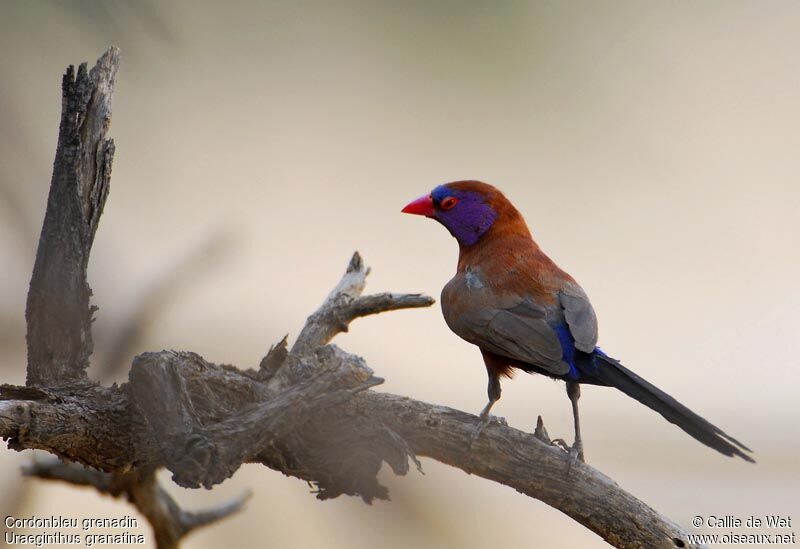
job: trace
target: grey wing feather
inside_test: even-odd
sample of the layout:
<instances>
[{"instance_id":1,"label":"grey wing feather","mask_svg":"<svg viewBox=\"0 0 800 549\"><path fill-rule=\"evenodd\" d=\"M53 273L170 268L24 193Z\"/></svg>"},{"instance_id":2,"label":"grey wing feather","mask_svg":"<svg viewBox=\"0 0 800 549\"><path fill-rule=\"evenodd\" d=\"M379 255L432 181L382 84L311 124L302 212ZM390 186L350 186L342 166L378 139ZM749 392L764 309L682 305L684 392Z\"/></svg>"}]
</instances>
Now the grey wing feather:
<instances>
[{"instance_id":1,"label":"grey wing feather","mask_svg":"<svg viewBox=\"0 0 800 549\"><path fill-rule=\"evenodd\" d=\"M536 303L532 299L509 295L500 295L489 291L483 286L469 285L465 274L459 273L443 288L441 301L443 314L448 325L454 332L467 341L495 354L537 366L554 375L563 375L569 371L569 367L563 360L563 351L557 335L548 322L553 314L552 307L546 308Z\"/></svg>"},{"instance_id":2,"label":"grey wing feather","mask_svg":"<svg viewBox=\"0 0 800 549\"><path fill-rule=\"evenodd\" d=\"M598 336L598 330L595 312L585 292L578 285L568 285L559 294L560 300L569 329L574 339L576 348L590 354L596 347Z\"/></svg>"},{"instance_id":3,"label":"grey wing feather","mask_svg":"<svg viewBox=\"0 0 800 549\"><path fill-rule=\"evenodd\" d=\"M539 366L556 375L566 374L569 370L569 366L562 360L563 352L558 338L543 316L524 314L532 311L523 304L511 310L499 310L488 325L490 340L499 344L497 353Z\"/></svg>"},{"instance_id":4,"label":"grey wing feather","mask_svg":"<svg viewBox=\"0 0 800 549\"><path fill-rule=\"evenodd\" d=\"M569 372L569 367L563 360L563 351L557 336L545 319L546 314L544 309L527 300L515 304L509 308L483 308L482 310L459 316L451 326L463 338L490 352L513 359L538 366L555 375L561 375Z\"/></svg>"}]
</instances>

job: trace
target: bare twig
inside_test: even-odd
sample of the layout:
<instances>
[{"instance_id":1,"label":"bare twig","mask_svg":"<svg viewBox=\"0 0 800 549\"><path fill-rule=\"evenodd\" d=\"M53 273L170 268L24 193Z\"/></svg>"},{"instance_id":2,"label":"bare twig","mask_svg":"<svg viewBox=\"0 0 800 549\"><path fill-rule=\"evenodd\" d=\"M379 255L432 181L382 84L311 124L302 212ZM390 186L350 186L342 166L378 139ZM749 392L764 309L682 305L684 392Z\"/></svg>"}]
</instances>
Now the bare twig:
<instances>
[{"instance_id":1,"label":"bare twig","mask_svg":"<svg viewBox=\"0 0 800 549\"><path fill-rule=\"evenodd\" d=\"M436 302L431 297L420 294L395 294L385 293L361 297L370 270L365 265L359 253L355 252L342 278L318 309L310 316L292 348L292 353L298 353L319 347L327 343L340 332L347 332L349 324L356 318L393 310L409 308L427 307Z\"/></svg>"},{"instance_id":2,"label":"bare twig","mask_svg":"<svg viewBox=\"0 0 800 549\"><path fill-rule=\"evenodd\" d=\"M215 508L199 512L189 512L182 510L170 495L160 486L155 477L154 472L136 473L115 479L116 483L121 485L128 499L148 520L153 528L158 549L172 549L178 547L182 538L197 528L217 522L239 511L250 496L249 492Z\"/></svg>"},{"instance_id":3,"label":"bare twig","mask_svg":"<svg viewBox=\"0 0 800 549\"><path fill-rule=\"evenodd\" d=\"M149 472L114 475L55 459L47 460L36 460L23 468L23 474L30 477L62 481L72 485L93 487L101 493L116 497L125 497L138 508L153 526L157 544L160 549L177 547L181 539L195 529L221 520L239 511L252 493L247 492L217 507L197 512L189 512L181 509L170 495L160 487L153 473Z\"/></svg>"},{"instance_id":4,"label":"bare twig","mask_svg":"<svg viewBox=\"0 0 800 549\"><path fill-rule=\"evenodd\" d=\"M58 459L51 458L46 460L35 459L30 463L22 467L22 471L25 476L51 480L57 480L78 486L90 486L102 493L111 494L112 480L112 475L93 469L84 467L74 463L64 462Z\"/></svg>"}]
</instances>

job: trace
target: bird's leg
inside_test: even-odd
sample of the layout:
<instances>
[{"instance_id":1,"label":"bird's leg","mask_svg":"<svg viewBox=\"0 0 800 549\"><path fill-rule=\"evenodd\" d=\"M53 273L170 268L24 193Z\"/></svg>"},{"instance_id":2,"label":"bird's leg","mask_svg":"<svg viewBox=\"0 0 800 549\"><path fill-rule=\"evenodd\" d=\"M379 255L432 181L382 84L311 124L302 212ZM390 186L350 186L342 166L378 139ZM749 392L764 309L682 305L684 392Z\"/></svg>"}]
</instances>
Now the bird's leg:
<instances>
[{"instance_id":1,"label":"bird's leg","mask_svg":"<svg viewBox=\"0 0 800 549\"><path fill-rule=\"evenodd\" d=\"M585 463L583 447L580 431L580 426L578 406L578 402L581 392L579 383L567 382L566 387L568 396L571 401L574 421L575 435L574 445L569 450L571 464L578 460Z\"/></svg>"},{"instance_id":2,"label":"bird's leg","mask_svg":"<svg viewBox=\"0 0 800 549\"><path fill-rule=\"evenodd\" d=\"M471 447L479 437L484 428L490 423L491 419L490 411L494 404L500 399L501 393L501 389L499 375L490 368L487 367L488 379L488 393L489 401L480 413L480 421L471 438L469 446Z\"/></svg>"}]
</instances>

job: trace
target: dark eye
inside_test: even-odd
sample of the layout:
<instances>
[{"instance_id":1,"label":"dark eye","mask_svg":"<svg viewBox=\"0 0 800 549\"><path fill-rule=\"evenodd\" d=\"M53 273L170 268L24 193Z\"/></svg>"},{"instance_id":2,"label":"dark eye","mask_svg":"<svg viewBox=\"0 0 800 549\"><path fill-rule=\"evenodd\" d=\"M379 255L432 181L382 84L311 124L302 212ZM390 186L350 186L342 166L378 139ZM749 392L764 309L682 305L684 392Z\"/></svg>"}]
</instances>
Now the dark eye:
<instances>
[{"instance_id":1,"label":"dark eye","mask_svg":"<svg viewBox=\"0 0 800 549\"><path fill-rule=\"evenodd\" d=\"M459 199L455 197L450 196L443 199L440 203L440 208L444 210L448 210L454 207L458 203Z\"/></svg>"}]
</instances>

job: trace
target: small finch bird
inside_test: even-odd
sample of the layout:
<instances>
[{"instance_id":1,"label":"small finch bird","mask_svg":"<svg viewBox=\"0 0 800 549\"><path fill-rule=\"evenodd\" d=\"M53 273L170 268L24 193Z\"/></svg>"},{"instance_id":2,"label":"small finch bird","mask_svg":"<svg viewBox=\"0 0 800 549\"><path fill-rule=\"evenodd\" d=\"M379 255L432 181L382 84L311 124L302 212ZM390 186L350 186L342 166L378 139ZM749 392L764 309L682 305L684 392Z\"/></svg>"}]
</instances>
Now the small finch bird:
<instances>
[{"instance_id":1,"label":"small finch bird","mask_svg":"<svg viewBox=\"0 0 800 549\"><path fill-rule=\"evenodd\" d=\"M535 243L521 214L497 188L478 181L459 181L438 186L431 193L406 205L401 212L429 217L444 225L457 241L460 249L456 274L442 290L441 305L445 320L452 331L481 350L488 375L488 403L481 412L481 421L475 434L476 439L489 421L491 407L501 396L500 377L510 377L514 368L566 381L566 391L572 405L576 439L570 451L572 459L584 460L578 409L581 384L615 387L655 411L702 443L728 456L738 456L750 462L755 461L746 454L750 449L607 355L597 347L598 332L595 312L585 292L572 277L557 266Z\"/></svg>"}]
</instances>

